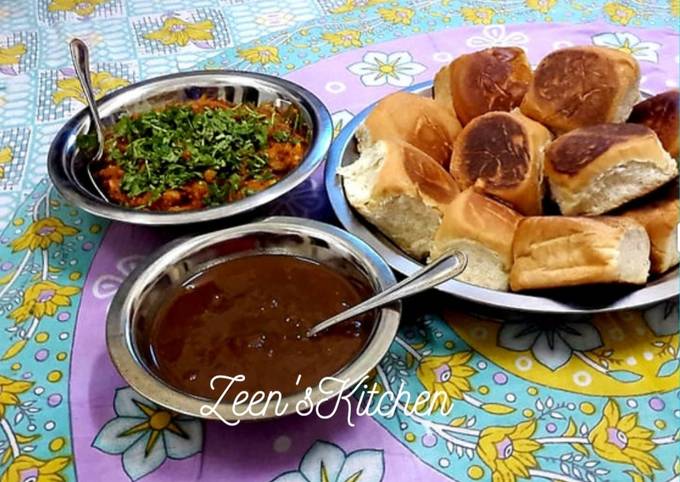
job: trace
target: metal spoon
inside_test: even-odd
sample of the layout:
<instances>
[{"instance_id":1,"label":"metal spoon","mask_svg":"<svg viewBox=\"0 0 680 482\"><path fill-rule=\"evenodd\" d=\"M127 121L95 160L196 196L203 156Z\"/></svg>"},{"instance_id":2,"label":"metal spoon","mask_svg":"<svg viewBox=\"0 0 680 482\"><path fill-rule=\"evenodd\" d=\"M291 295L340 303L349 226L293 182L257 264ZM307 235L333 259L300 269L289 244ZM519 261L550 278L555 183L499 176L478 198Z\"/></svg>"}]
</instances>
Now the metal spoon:
<instances>
[{"instance_id":1,"label":"metal spoon","mask_svg":"<svg viewBox=\"0 0 680 482\"><path fill-rule=\"evenodd\" d=\"M106 202L110 201L98 184L92 171L93 165L102 159L104 152L104 139L103 126L97 109L96 102L92 87L90 75L89 52L87 46L82 40L75 38L70 43L70 49L73 66L82 89L89 109L91 119L95 129L97 140L97 149L95 154L87 163L87 171L89 178L100 197Z\"/></svg>"},{"instance_id":2,"label":"metal spoon","mask_svg":"<svg viewBox=\"0 0 680 482\"><path fill-rule=\"evenodd\" d=\"M397 284L365 301L317 324L306 333L310 337L332 326L352 318L358 315L401 299L421 292L438 285L457 276L463 272L467 265L467 256L458 250L450 254L439 258L430 264L425 266Z\"/></svg>"}]
</instances>

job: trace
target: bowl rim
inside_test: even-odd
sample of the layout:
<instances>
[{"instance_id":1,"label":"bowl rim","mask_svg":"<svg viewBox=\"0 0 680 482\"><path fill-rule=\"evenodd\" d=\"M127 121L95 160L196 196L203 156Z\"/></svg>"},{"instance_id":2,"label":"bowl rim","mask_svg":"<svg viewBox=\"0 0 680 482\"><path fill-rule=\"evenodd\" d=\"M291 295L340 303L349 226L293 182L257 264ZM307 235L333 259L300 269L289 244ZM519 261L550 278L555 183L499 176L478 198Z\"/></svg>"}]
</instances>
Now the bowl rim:
<instances>
[{"instance_id":1,"label":"bowl rim","mask_svg":"<svg viewBox=\"0 0 680 482\"><path fill-rule=\"evenodd\" d=\"M680 294L680 284L677 275L671 276L674 271L664 274L669 279L660 279L652 284L648 284L628 293L608 304L595 307L572 305L549 297L537 295L497 291L454 280L439 285L434 289L489 307L531 313L544 313L581 315L644 307L676 297ZM332 144L326 163L324 176L326 190L333 210L343 227L363 240L379 253L391 267L404 275L409 276L422 267L422 264L407 255L354 211L347 199L342 181L336 170L342 165L345 154L359 126L380 100L380 98L364 109L345 125ZM403 90L422 95L427 95L433 86L433 81L425 81Z\"/></svg>"},{"instance_id":2,"label":"bowl rim","mask_svg":"<svg viewBox=\"0 0 680 482\"><path fill-rule=\"evenodd\" d=\"M167 86L166 92L171 90L174 83L194 80L204 87L213 78L222 86L233 84L264 87L271 91L283 92L296 99L310 117L312 126L312 140L305 156L300 164L275 184L248 197L214 207L182 212L161 212L132 209L103 201L95 194L84 189L73 181L69 168L74 158L67 158L66 152L73 147L79 130L90 125L89 113L86 107L77 112L59 130L52 141L47 156L48 174L57 191L69 202L90 213L107 219L142 225L183 225L218 220L246 213L267 204L289 192L306 180L324 160L332 142L333 130L331 115L320 99L304 87L285 79L261 73L231 70L211 70L207 71L189 71L165 75L136 82L106 95L97 101L98 109L106 114L107 108L117 110L131 103L143 101L144 91L156 86Z\"/></svg>"},{"instance_id":3,"label":"bowl rim","mask_svg":"<svg viewBox=\"0 0 680 482\"><path fill-rule=\"evenodd\" d=\"M263 407L263 403L255 405L249 414L235 414L231 403L217 402L185 393L162 381L139 361L131 336L131 318L129 314L138 300L130 297L142 291L154 277L164 269L171 258L175 264L193 252L219 242L252 233L297 234L324 239L332 246L341 245L344 250L352 253L371 274L379 289L383 291L396 283L394 273L377 252L357 237L341 229L322 222L301 218L274 216L260 221L191 237L176 239L158 249L137 266L125 280L113 298L106 317L106 338L109 355L116 369L124 380L136 391L153 402L179 413L206 419L219 419L223 421L263 420L295 413L298 403L303 401L307 395L306 390L283 397L281 401L288 404L288 410L282 414L276 414L276 406ZM313 387L307 399L312 401L314 405L339 394L344 390L357 384L370 370L376 366L387 352L396 336L401 316L401 303L397 302L382 309L373 332L363 348L342 370L331 376L348 380L346 384L333 382L324 384L324 392L317 386ZM203 413L205 405L212 406L217 410L209 413ZM253 415L264 408L263 415Z\"/></svg>"}]
</instances>

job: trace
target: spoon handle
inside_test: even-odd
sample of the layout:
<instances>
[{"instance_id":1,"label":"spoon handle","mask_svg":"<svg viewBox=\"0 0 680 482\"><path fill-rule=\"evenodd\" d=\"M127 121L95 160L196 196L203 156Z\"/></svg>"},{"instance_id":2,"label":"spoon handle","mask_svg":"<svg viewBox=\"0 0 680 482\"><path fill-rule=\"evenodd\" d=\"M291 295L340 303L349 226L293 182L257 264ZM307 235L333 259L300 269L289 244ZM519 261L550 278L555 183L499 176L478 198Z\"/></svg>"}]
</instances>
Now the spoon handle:
<instances>
[{"instance_id":1,"label":"spoon handle","mask_svg":"<svg viewBox=\"0 0 680 482\"><path fill-rule=\"evenodd\" d=\"M312 336L334 325L352 318L358 315L393 302L400 299L411 296L438 285L462 273L467 264L467 257L461 251L455 251L450 255L441 257L390 288L357 305L314 326L307 332L308 336Z\"/></svg>"},{"instance_id":2,"label":"spoon handle","mask_svg":"<svg viewBox=\"0 0 680 482\"><path fill-rule=\"evenodd\" d=\"M88 107L91 115L90 116L94 125L98 143L98 148L94 160L96 161L102 158L104 142L103 127L97 109L95 97L93 91L90 74L89 51L86 44L82 40L75 38L70 43L70 49L73 65L87 102Z\"/></svg>"}]
</instances>

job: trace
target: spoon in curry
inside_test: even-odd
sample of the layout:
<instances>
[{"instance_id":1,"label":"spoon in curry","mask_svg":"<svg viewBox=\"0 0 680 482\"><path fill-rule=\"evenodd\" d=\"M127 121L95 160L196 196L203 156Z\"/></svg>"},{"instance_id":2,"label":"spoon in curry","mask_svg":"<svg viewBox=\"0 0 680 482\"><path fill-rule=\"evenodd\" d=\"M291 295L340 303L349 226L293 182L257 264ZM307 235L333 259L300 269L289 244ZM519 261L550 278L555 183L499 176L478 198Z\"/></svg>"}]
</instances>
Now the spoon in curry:
<instances>
[{"instance_id":1,"label":"spoon in curry","mask_svg":"<svg viewBox=\"0 0 680 482\"><path fill-rule=\"evenodd\" d=\"M73 66L82 89L89 109L91 120L94 125L97 141L97 147L95 153L87 162L87 174L98 195L109 204L110 201L98 184L92 171L92 166L102 159L104 152L104 135L102 122L97 109L96 102L92 87L90 75L89 55L89 51L86 45L82 40L75 38L70 43L70 49Z\"/></svg>"},{"instance_id":2,"label":"spoon in curry","mask_svg":"<svg viewBox=\"0 0 680 482\"><path fill-rule=\"evenodd\" d=\"M459 251L455 251L450 254L441 257L430 264L425 266L395 285L384 291L379 293L365 301L313 326L307 333L308 338L330 327L371 310L419 293L436 286L461 274L467 266L467 258L465 254Z\"/></svg>"}]
</instances>

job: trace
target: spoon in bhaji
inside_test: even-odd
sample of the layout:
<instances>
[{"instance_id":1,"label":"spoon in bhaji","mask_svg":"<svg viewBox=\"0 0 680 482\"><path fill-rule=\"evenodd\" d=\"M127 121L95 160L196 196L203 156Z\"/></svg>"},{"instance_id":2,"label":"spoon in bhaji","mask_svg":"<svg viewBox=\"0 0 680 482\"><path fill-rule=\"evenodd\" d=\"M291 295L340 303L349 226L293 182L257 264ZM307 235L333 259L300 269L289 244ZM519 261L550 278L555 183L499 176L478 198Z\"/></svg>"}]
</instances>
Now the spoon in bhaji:
<instances>
[{"instance_id":1,"label":"spoon in bhaji","mask_svg":"<svg viewBox=\"0 0 680 482\"><path fill-rule=\"evenodd\" d=\"M89 179L97 193L105 202L110 203L110 201L98 184L92 171L93 166L102 159L104 152L104 134L102 122L98 112L94 95L90 76L89 51L86 45L82 40L75 38L70 43L70 49L73 66L82 89L89 109L91 119L95 129L97 142L96 150L94 154L87 162L87 172Z\"/></svg>"}]
</instances>

